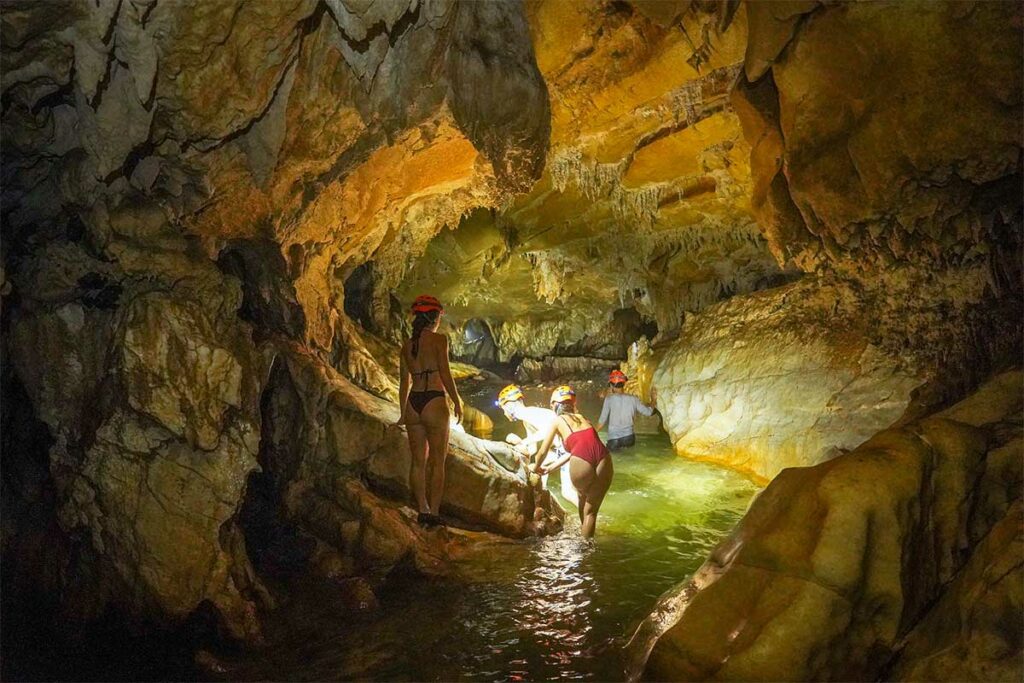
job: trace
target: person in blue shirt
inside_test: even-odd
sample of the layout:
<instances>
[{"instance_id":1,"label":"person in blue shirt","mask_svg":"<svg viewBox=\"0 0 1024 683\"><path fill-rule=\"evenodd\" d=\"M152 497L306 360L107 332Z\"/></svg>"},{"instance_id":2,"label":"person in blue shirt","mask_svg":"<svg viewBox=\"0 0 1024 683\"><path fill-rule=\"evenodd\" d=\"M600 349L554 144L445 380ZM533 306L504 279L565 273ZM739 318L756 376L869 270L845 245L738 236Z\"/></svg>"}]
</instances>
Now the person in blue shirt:
<instances>
[{"instance_id":1,"label":"person in blue shirt","mask_svg":"<svg viewBox=\"0 0 1024 683\"><path fill-rule=\"evenodd\" d=\"M651 417L657 408L646 405L638 397L625 393L624 389L628 377L618 369L612 371L609 377L610 392L605 399L597 428L599 432L606 424L608 428L606 444L609 450L614 451L635 446L634 421L637 413ZM656 395L652 387L652 399L656 400Z\"/></svg>"}]
</instances>

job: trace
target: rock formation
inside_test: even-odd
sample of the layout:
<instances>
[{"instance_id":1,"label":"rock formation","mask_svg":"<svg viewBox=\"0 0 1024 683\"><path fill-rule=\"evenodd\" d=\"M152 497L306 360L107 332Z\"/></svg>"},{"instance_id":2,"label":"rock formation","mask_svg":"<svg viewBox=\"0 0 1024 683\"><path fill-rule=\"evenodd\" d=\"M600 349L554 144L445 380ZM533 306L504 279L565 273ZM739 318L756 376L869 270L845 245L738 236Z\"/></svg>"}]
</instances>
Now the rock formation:
<instances>
[{"instance_id":1,"label":"rock formation","mask_svg":"<svg viewBox=\"0 0 1024 683\"><path fill-rule=\"evenodd\" d=\"M529 23L539 66L552 97L551 148L544 174L529 193L497 211L478 211L462 221L457 230L437 236L400 288L405 298L427 288L442 294L458 324L474 319L485 320L493 331L501 359L583 356L622 360L629 344L641 335L673 337L686 313L701 310L726 297L785 279L755 224L751 212L749 151L728 94L742 63L746 29L745 9L725 17L726 6L692 3L645 3L529 2Z\"/></svg>"},{"instance_id":2,"label":"rock formation","mask_svg":"<svg viewBox=\"0 0 1024 683\"><path fill-rule=\"evenodd\" d=\"M643 675L655 680L874 680L891 670L899 680L1017 680L1021 666L1020 578L1022 558L1019 546L1023 447L1020 418L1024 405L1024 375L1018 370L999 376L956 406L902 427L882 431L855 450L813 467L786 469L761 493L731 537L719 546L693 579L666 595L634 639L638 659L651 652ZM995 612L985 613L968 596L987 601Z\"/></svg>"},{"instance_id":3,"label":"rock formation","mask_svg":"<svg viewBox=\"0 0 1024 683\"><path fill-rule=\"evenodd\" d=\"M446 301L452 349L473 364L516 369L531 380L625 363L638 395L656 398L676 450L774 480L732 538L642 632L652 677L1003 677L1021 639L1005 615L1020 613L1019 565L998 548L1019 548L1019 407L1019 374L1004 375L958 407L942 412L1021 359L1022 13L1017 3L669 1L243 0L9 0L0 13L3 261L0 282L3 596L52 597L56 623L81 624L108 613L162 627L208 619L232 639L259 642L262 618L301 576L351 581L357 603L372 602L365 579L404 570L435 574L478 533L522 537L559 530L562 512L550 498L509 472L509 448L456 433L450 449L445 514L468 532L420 529L408 507L409 454L396 420L397 350L409 298L426 290Z\"/></svg>"},{"instance_id":4,"label":"rock formation","mask_svg":"<svg viewBox=\"0 0 1024 683\"><path fill-rule=\"evenodd\" d=\"M731 96L751 150L752 208L776 258L808 273L801 282L768 292L738 296L689 317L675 346L662 353L654 380L669 431L680 453L721 462L769 479L787 466L813 464L852 446L886 425L921 414L922 407L962 395L994 369L1019 361L1021 332L1021 180L1022 60L1018 8L1005 4L881 3L833 6L799 3L751 3L744 69Z\"/></svg>"},{"instance_id":5,"label":"rock formation","mask_svg":"<svg viewBox=\"0 0 1024 683\"><path fill-rule=\"evenodd\" d=\"M177 623L210 604L231 636L259 639L259 611L274 606L267 574L293 565L342 577L411 561L423 571L437 571L447 551L444 539L416 528L407 511L409 454L393 408L371 394L394 397L394 349L353 322L346 312L345 282L375 251L386 255L376 273L388 284L442 227L472 208L498 205L532 185L544 165L550 122L547 90L535 63L524 13L519 5L422 1L376 3L300 0L256 4L228 0L215 2L11 2L3 8L4 512L5 595L28 588L59 596L68 615L88 620L113 607L127 614ZM449 459L447 513L469 525L517 537L559 528L558 507L504 470L480 441L458 437Z\"/></svg>"}]
</instances>

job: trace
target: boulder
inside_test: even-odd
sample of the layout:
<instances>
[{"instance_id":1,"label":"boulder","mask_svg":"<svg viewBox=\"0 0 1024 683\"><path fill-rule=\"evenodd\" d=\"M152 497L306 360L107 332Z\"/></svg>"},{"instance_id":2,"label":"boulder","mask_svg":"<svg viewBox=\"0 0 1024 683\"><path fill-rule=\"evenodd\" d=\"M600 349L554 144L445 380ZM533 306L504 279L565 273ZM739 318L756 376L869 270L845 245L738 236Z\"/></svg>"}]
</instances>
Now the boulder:
<instances>
[{"instance_id":1,"label":"boulder","mask_svg":"<svg viewBox=\"0 0 1024 683\"><path fill-rule=\"evenodd\" d=\"M730 538L719 545L693 578L666 594L633 639L634 674L658 680L873 680L882 675L907 634L919 624L927 630L929 611L954 579L973 586L978 574L968 566L973 554L983 568L991 556L982 541L991 530L1010 510L1005 488L1020 480L1022 464L1019 416L1022 410L1024 373L1017 370L992 380L1002 394L1000 411L991 411L977 424L962 423L937 414L899 428L885 430L852 451L815 466L783 470L757 498ZM911 638L911 642L959 640L956 623L942 623L940 636ZM1007 649L986 654L996 659L1012 656L1020 676L1020 641L1009 637ZM1006 470L1001 448L1014 450L1013 471ZM968 412L970 398L951 412ZM1007 560L1007 568L1019 565L1020 556Z\"/></svg>"},{"instance_id":2,"label":"boulder","mask_svg":"<svg viewBox=\"0 0 1024 683\"><path fill-rule=\"evenodd\" d=\"M1024 609L1024 531L1022 527L1023 510L1018 500L980 543L961 573L950 583L934 606L904 639L904 645L885 678L900 681L1018 681L1021 677L1021 643L1024 637L1020 616ZM1022 452L1018 442L1016 452Z\"/></svg>"}]
</instances>

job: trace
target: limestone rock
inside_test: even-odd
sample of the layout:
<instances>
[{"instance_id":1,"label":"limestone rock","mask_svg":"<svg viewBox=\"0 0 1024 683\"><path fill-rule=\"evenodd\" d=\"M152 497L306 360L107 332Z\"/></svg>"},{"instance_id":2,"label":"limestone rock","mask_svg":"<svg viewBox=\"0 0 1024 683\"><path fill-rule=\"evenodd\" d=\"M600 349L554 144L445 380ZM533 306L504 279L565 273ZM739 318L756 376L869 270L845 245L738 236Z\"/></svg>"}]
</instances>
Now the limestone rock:
<instances>
[{"instance_id":1,"label":"limestone rock","mask_svg":"<svg viewBox=\"0 0 1024 683\"><path fill-rule=\"evenodd\" d=\"M958 382L971 376L974 370L1012 361L1020 334L1014 311L991 297L984 269L927 274L897 269L864 282L838 277L807 278L795 284L731 299L688 319L678 340L660 351L652 379L666 426L678 453L723 464L769 480L787 467L815 464L858 445L874 433L919 410L918 399L928 394L933 405L944 393L956 395L959 387L936 388L949 381L951 367ZM978 329L987 336L981 348L992 355L979 357Z\"/></svg>"},{"instance_id":2,"label":"limestone rock","mask_svg":"<svg viewBox=\"0 0 1024 683\"><path fill-rule=\"evenodd\" d=\"M364 393L341 376L312 361L308 354L293 352L287 358L288 373L297 387L298 412L283 423L288 432L286 454L277 456L293 460L288 484L305 496L316 495L324 506L339 507L334 518L360 520L356 514L340 512L346 506L340 496L351 479L367 481L375 492L400 501L411 501L409 482L411 455L404 431L394 424L399 418L398 406ZM535 508L541 505L530 486L499 464L499 457L511 461L508 445L480 440L453 429L446 469L447 478L442 512L505 534L516 536L531 535ZM548 514L561 514L557 504L549 500L542 503ZM338 530L316 534L328 542L341 537ZM309 507L299 501L300 493L287 493L291 506ZM295 515L314 514L307 511Z\"/></svg>"},{"instance_id":3,"label":"limestone rock","mask_svg":"<svg viewBox=\"0 0 1024 683\"><path fill-rule=\"evenodd\" d=\"M746 9L740 8L729 20L705 3L677 5L664 3L597 3L580 0L528 2L529 24L538 64L551 94L551 148L545 173L527 194L494 211L478 211L462 219L456 232L437 235L399 288L402 301L428 289L443 299L457 325L484 319L493 331L501 362L519 355L538 360L546 356L581 355L623 360L628 345L640 335L674 334L687 311L697 311L731 295L756 290L782 276L752 218L746 195L750 181L748 151L727 94L740 68L746 39ZM622 317L637 318L624 327Z\"/></svg>"},{"instance_id":4,"label":"limestone rock","mask_svg":"<svg viewBox=\"0 0 1024 683\"><path fill-rule=\"evenodd\" d=\"M1019 617L1024 607L1024 534L1022 530L1022 509L1019 501L981 542L962 572L946 589L937 603L907 637L889 677L893 680L910 681L959 680L966 681L1017 681L1022 675L1021 653L1022 629Z\"/></svg>"},{"instance_id":5,"label":"limestone rock","mask_svg":"<svg viewBox=\"0 0 1024 683\"><path fill-rule=\"evenodd\" d=\"M252 574L244 544L229 542L249 473L255 469L259 438L258 395L261 363L242 323L223 311L237 305L238 294L229 281L218 279L200 263L176 272L178 282L137 279L73 246L47 250L44 257L23 263L15 278L23 298L10 334L11 361L36 410L54 438L47 457L61 535L50 543L85 546L72 570L88 578L76 585L80 595L66 607L84 618L95 617L109 604L142 616L182 621L205 600L219 609L230 632L239 638L258 639L260 628L254 611L261 589ZM48 591L70 590L67 578L56 577Z\"/></svg>"},{"instance_id":6,"label":"limestone rock","mask_svg":"<svg viewBox=\"0 0 1024 683\"><path fill-rule=\"evenodd\" d=\"M752 164L755 189L752 205L775 251L811 269L829 260L863 268L866 264L887 265L896 261L960 263L983 259L994 243L1020 242L1011 224L1019 221L1019 193L1009 191L1021 172L1022 58L1018 9L1006 4L876 3L850 6L799 2L750 5L746 72L748 80L737 92L748 104L737 107L749 138L754 130Z\"/></svg>"},{"instance_id":7,"label":"limestone rock","mask_svg":"<svg viewBox=\"0 0 1024 683\"><path fill-rule=\"evenodd\" d=\"M539 360L525 359L516 370L516 379L522 382L543 382L555 380L561 378L591 378L602 373L606 373L617 366L615 362L598 358L576 357L553 357L549 356Z\"/></svg>"},{"instance_id":8,"label":"limestone rock","mask_svg":"<svg viewBox=\"0 0 1024 683\"><path fill-rule=\"evenodd\" d=\"M1000 517L986 525L976 524L975 504L1006 485L1004 468L988 463L997 447L1015 441L1019 449L1022 374L1018 371L995 381L1010 391L1003 403L1005 409L977 427L936 416L881 433L851 452L813 467L786 469L759 496L730 538L720 545L693 578L667 595L633 640L634 654L647 661L644 675L659 680L874 680L900 645L900 638L918 623L927 630L929 608L952 578L969 587L992 557L984 545L976 546L1008 509L1004 502ZM956 639L955 624L942 624L942 638ZM979 569L972 571L967 561L974 551ZM1017 453L1014 479L1020 476L1022 457ZM948 601L955 606L960 589L955 586ZM1019 565L1020 556L1006 560L1007 568ZM925 635L911 641L928 643Z\"/></svg>"}]
</instances>

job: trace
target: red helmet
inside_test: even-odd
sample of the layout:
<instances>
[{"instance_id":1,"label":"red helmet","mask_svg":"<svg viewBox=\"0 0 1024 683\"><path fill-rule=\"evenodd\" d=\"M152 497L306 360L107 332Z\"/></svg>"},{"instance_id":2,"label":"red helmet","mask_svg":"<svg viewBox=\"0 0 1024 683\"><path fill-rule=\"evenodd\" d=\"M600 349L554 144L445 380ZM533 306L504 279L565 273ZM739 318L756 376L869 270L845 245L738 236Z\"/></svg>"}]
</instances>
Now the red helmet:
<instances>
[{"instance_id":1,"label":"red helmet","mask_svg":"<svg viewBox=\"0 0 1024 683\"><path fill-rule=\"evenodd\" d=\"M444 308L438 299L429 295L419 295L414 301L411 308L411 313L425 313L433 311L443 312Z\"/></svg>"},{"instance_id":2,"label":"red helmet","mask_svg":"<svg viewBox=\"0 0 1024 683\"><path fill-rule=\"evenodd\" d=\"M614 385L623 384L627 383L628 377L624 373L617 369L610 371L609 379L609 383Z\"/></svg>"}]
</instances>

